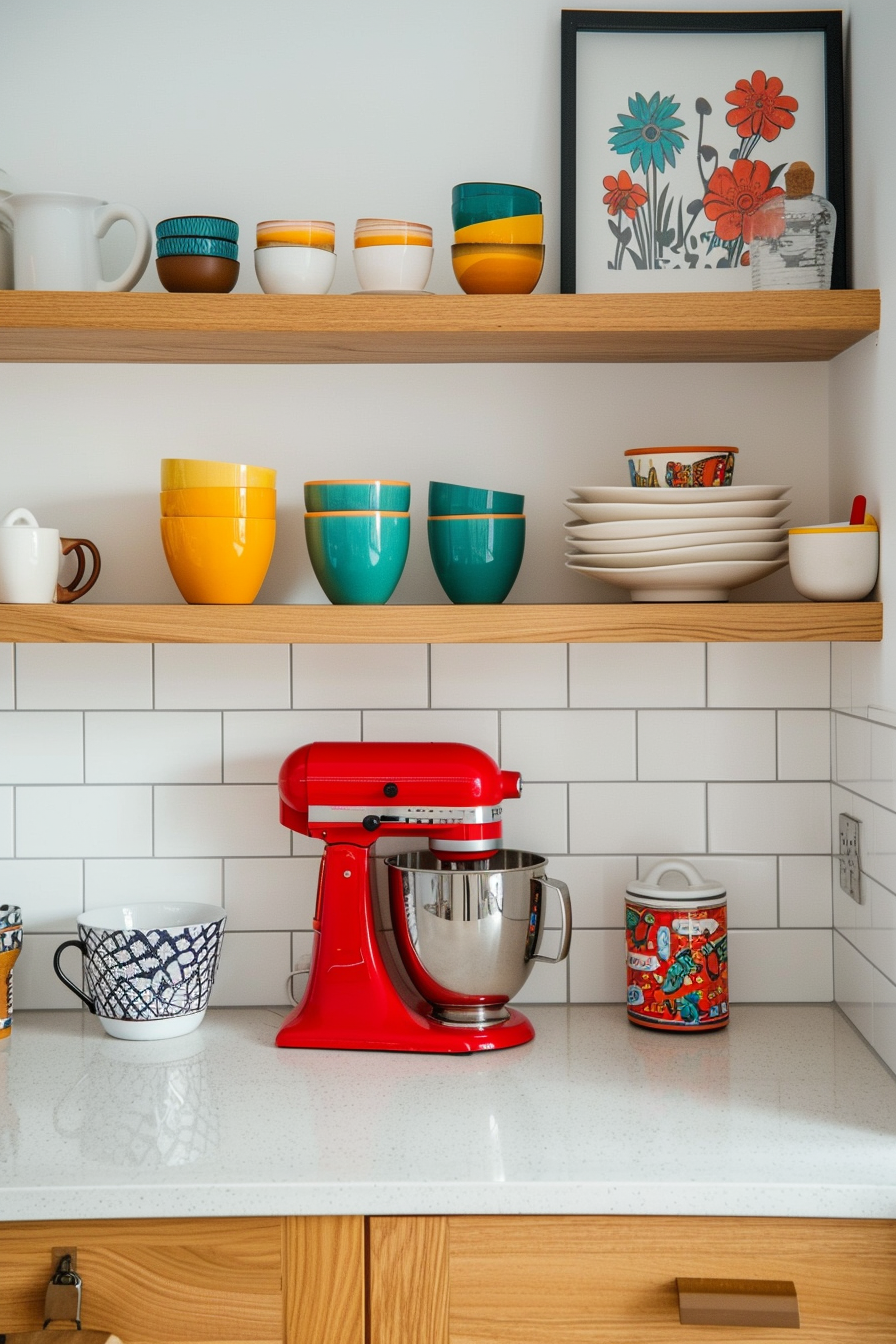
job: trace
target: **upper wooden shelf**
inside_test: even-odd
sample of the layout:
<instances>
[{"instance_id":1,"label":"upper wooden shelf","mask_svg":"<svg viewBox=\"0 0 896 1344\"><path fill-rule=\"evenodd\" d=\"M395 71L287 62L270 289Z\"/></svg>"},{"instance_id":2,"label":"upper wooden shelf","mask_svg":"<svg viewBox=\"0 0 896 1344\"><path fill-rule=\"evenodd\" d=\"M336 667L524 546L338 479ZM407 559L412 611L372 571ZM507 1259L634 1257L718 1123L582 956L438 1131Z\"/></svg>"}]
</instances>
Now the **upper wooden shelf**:
<instances>
[{"instance_id":1,"label":"upper wooden shelf","mask_svg":"<svg viewBox=\"0 0 896 1344\"><path fill-rule=\"evenodd\" d=\"M877 290L709 294L470 296L386 296L364 295L294 296L0 291L0 361L191 363L687 362L817 361L830 359L879 328L880 294Z\"/></svg>"},{"instance_id":2,"label":"upper wooden shelf","mask_svg":"<svg viewBox=\"0 0 896 1344\"><path fill-rule=\"evenodd\" d=\"M341 606L317 605L255 606L121 605L0 605L0 641L17 642L365 643L670 642L813 641L879 641L882 636L882 605L877 603L645 603L472 606Z\"/></svg>"}]
</instances>

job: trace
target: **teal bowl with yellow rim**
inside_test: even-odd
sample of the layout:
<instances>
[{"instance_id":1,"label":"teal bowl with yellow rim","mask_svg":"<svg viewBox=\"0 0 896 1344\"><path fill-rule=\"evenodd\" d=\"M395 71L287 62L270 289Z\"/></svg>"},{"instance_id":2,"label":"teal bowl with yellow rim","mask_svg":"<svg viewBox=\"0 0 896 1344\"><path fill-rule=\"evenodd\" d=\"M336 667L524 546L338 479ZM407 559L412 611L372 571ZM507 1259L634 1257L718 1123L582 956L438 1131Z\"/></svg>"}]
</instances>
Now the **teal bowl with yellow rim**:
<instances>
[{"instance_id":1,"label":"teal bowl with yellow rim","mask_svg":"<svg viewBox=\"0 0 896 1344\"><path fill-rule=\"evenodd\" d=\"M429 548L435 572L446 595L454 604L501 604L509 594L518 575L524 554L526 521L523 515L469 515L464 516L430 517L428 521Z\"/></svg>"},{"instance_id":2,"label":"teal bowl with yellow rim","mask_svg":"<svg viewBox=\"0 0 896 1344\"><path fill-rule=\"evenodd\" d=\"M307 512L304 521L307 547L313 570L326 596L335 605L380 605L387 602L397 586L407 558L410 532L410 519L407 513L380 511Z\"/></svg>"}]
</instances>

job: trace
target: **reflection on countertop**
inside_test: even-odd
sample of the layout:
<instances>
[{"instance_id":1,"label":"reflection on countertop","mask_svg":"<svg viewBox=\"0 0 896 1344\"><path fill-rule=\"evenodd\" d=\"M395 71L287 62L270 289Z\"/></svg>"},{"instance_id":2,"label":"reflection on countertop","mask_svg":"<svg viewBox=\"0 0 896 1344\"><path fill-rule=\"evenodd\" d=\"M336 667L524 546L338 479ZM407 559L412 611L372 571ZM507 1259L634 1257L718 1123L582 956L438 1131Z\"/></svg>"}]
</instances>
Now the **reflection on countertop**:
<instances>
[{"instance_id":1,"label":"reflection on countertop","mask_svg":"<svg viewBox=\"0 0 896 1344\"><path fill-rule=\"evenodd\" d=\"M78 1012L19 1012L8 1049L0 1053L0 1204L3 1219L369 1213L696 1213L865 1217L896 1217L896 1082L835 1008L829 1005L739 1007L728 1031L695 1037L661 1036L628 1025L623 1007L533 1007L537 1038L529 1045L480 1057L276 1050L273 1041L280 1012L272 1009L212 1009L197 1033L168 1042L123 1042L106 1037L95 1020Z\"/></svg>"}]
</instances>

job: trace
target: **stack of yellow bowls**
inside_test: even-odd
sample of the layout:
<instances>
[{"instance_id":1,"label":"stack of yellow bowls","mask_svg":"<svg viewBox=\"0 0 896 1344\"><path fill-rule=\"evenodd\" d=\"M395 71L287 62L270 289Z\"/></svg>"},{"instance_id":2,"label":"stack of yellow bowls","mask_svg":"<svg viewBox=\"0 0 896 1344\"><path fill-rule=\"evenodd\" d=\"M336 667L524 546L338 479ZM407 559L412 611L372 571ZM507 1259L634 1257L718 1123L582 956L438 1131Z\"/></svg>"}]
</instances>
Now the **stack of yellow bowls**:
<instances>
[{"instance_id":1,"label":"stack of yellow bowls","mask_svg":"<svg viewBox=\"0 0 896 1344\"><path fill-rule=\"evenodd\" d=\"M276 527L276 470L245 464L175 458L161 460L161 535L168 566L184 599L190 604L248 604L254 601L264 580L272 556Z\"/></svg>"}]
</instances>

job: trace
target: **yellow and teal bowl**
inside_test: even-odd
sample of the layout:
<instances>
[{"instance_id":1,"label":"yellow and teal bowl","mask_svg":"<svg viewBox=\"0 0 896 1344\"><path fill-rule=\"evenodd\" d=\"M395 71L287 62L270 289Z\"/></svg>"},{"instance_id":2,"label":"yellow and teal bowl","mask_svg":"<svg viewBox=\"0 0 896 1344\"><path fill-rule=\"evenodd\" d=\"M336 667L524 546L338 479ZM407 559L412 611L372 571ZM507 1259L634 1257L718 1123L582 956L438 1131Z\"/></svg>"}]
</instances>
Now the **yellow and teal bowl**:
<instances>
[{"instance_id":1,"label":"yellow and teal bowl","mask_svg":"<svg viewBox=\"0 0 896 1344\"><path fill-rule=\"evenodd\" d=\"M512 216L480 222L455 230L455 244L472 243L488 243L538 245L544 242L544 218L542 214Z\"/></svg>"},{"instance_id":2,"label":"yellow and teal bowl","mask_svg":"<svg viewBox=\"0 0 896 1344\"><path fill-rule=\"evenodd\" d=\"M375 511L306 512L304 523L307 547L315 574L328 599L336 605L384 604L389 600L399 581L407 558L410 532L410 518L407 512Z\"/></svg>"},{"instance_id":3,"label":"yellow and teal bowl","mask_svg":"<svg viewBox=\"0 0 896 1344\"><path fill-rule=\"evenodd\" d=\"M545 250L543 245L484 243L453 244L451 249L454 274L461 288L468 294L528 294L536 287L543 268Z\"/></svg>"},{"instance_id":4,"label":"yellow and teal bowl","mask_svg":"<svg viewBox=\"0 0 896 1344\"><path fill-rule=\"evenodd\" d=\"M405 512L409 509L411 489L409 482L387 480L348 479L344 480L318 480L305 482L304 489L305 505L307 512L370 511Z\"/></svg>"},{"instance_id":5,"label":"yellow and teal bowl","mask_svg":"<svg viewBox=\"0 0 896 1344\"><path fill-rule=\"evenodd\" d=\"M215 487L209 486L167 490L160 492L161 515L168 517L244 517L270 519L276 518L276 489L260 487Z\"/></svg>"},{"instance_id":6,"label":"yellow and teal bowl","mask_svg":"<svg viewBox=\"0 0 896 1344\"><path fill-rule=\"evenodd\" d=\"M184 599L190 604L249 604L253 602L265 578L273 552L277 524L273 519L212 517L163 517L160 521L163 546L171 573Z\"/></svg>"},{"instance_id":7,"label":"yellow and teal bowl","mask_svg":"<svg viewBox=\"0 0 896 1344\"><path fill-rule=\"evenodd\" d=\"M498 604L503 602L513 587L521 565L525 543L526 519L520 515L469 515L428 518L429 549L436 574L447 596L454 604Z\"/></svg>"}]
</instances>

